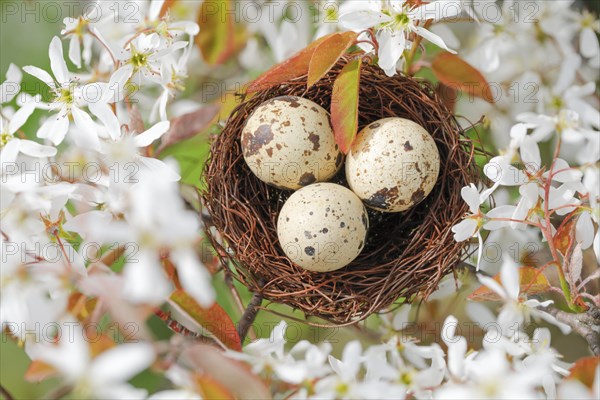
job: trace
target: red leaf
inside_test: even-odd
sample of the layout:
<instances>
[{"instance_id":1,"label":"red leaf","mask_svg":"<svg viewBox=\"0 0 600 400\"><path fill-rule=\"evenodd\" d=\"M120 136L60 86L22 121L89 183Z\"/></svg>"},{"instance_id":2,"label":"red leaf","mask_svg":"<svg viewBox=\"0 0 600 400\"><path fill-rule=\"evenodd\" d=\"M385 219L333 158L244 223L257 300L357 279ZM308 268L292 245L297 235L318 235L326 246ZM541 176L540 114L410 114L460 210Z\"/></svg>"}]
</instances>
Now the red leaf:
<instances>
[{"instance_id":1,"label":"red leaf","mask_svg":"<svg viewBox=\"0 0 600 400\"><path fill-rule=\"evenodd\" d=\"M484 99L490 103L494 102L493 96L489 84L483 75L475 68L454 54L448 53L440 53L434 60L431 67L433 72L440 81L445 85Z\"/></svg>"},{"instance_id":2,"label":"red leaf","mask_svg":"<svg viewBox=\"0 0 600 400\"><path fill-rule=\"evenodd\" d=\"M597 367L600 362L600 357L589 356L580 359L572 366L570 370L570 374L566 379L576 379L578 380L591 389L593 387L594 379Z\"/></svg>"},{"instance_id":3,"label":"red leaf","mask_svg":"<svg viewBox=\"0 0 600 400\"><path fill-rule=\"evenodd\" d=\"M252 93L270 88L274 86L278 85L291 79L299 77L308 73L310 62L315 51L318 46L325 41L336 34L334 33L323 37L315 41L286 60L276 65L268 70L256 79L250 83L247 89L247 93Z\"/></svg>"},{"instance_id":4,"label":"red leaf","mask_svg":"<svg viewBox=\"0 0 600 400\"><path fill-rule=\"evenodd\" d=\"M196 38L196 42L199 47L204 59L208 64L215 65L222 64L241 49L245 42L245 30L241 24L236 24L235 15L227 11L235 9L231 0L205 0L200 7L197 21L200 27L200 32Z\"/></svg>"},{"instance_id":5,"label":"red leaf","mask_svg":"<svg viewBox=\"0 0 600 400\"><path fill-rule=\"evenodd\" d=\"M206 105L198 110L172 119L169 130L163 135L158 152L169 146L191 138L205 129L206 129L217 115L220 109L220 105L216 104Z\"/></svg>"},{"instance_id":6,"label":"red leaf","mask_svg":"<svg viewBox=\"0 0 600 400\"><path fill-rule=\"evenodd\" d=\"M550 289L550 285L545 275L535 268L527 267L519 267L520 283L520 287L521 293L533 294L546 292ZM468 297L469 300L478 301L499 301L501 300L500 296L486 286L482 285L470 295ZM498 274L492 278L501 284L500 274Z\"/></svg>"},{"instance_id":7,"label":"red leaf","mask_svg":"<svg viewBox=\"0 0 600 400\"><path fill-rule=\"evenodd\" d=\"M251 371L248 365L223 355L222 352L211 346L198 344L186 348L182 355L187 365L188 364L196 371L201 371L208 375L219 383L234 395L234 398L242 400L249 399L271 399L272 397L269 390L263 381Z\"/></svg>"},{"instance_id":8,"label":"red leaf","mask_svg":"<svg viewBox=\"0 0 600 400\"><path fill-rule=\"evenodd\" d=\"M358 112L360 81L360 74L362 62L361 58L356 58L345 65L340 72L334 83L331 102L331 120L336 142L344 154L347 154L356 137L358 126Z\"/></svg>"},{"instance_id":9,"label":"red leaf","mask_svg":"<svg viewBox=\"0 0 600 400\"><path fill-rule=\"evenodd\" d=\"M202 307L190 296L184 290L177 290L170 295L170 304L178 308L203 328L210 332L226 346L232 350L241 351L241 342L235 326L231 319L221 306L215 303L208 309Z\"/></svg>"},{"instance_id":10,"label":"red leaf","mask_svg":"<svg viewBox=\"0 0 600 400\"><path fill-rule=\"evenodd\" d=\"M558 230L553 237L553 241L555 246L560 253L565 257L574 246L575 228L577 218L570 218L567 222L561 225ZM570 217L573 215L568 215Z\"/></svg>"},{"instance_id":11,"label":"red leaf","mask_svg":"<svg viewBox=\"0 0 600 400\"><path fill-rule=\"evenodd\" d=\"M321 79L335 64L347 50L351 46L353 45L357 37L356 32L348 31L350 32L337 33L327 39L317 46L310 61L308 72L307 87L310 87Z\"/></svg>"}]
</instances>

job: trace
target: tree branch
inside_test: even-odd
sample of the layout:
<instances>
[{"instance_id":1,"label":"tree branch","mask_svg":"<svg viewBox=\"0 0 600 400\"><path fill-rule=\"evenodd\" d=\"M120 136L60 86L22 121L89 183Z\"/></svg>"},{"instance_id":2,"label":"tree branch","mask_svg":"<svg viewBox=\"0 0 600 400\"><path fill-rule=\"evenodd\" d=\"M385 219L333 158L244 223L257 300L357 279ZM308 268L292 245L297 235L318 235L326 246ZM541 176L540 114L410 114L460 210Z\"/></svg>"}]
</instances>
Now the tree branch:
<instances>
[{"instance_id":1,"label":"tree branch","mask_svg":"<svg viewBox=\"0 0 600 400\"><path fill-rule=\"evenodd\" d=\"M251 300L241 318L238 325L238 334L242 343L243 343L245 338L255 319L258 312L258 307L261 305L263 297L260 293L254 293L254 294Z\"/></svg>"},{"instance_id":2,"label":"tree branch","mask_svg":"<svg viewBox=\"0 0 600 400\"><path fill-rule=\"evenodd\" d=\"M583 313L571 313L559 310L552 307L548 307L544 310L552 315L559 321L568 325L588 342L589 347L592 353L596 356L600 356L600 308L590 304L590 309Z\"/></svg>"}]
</instances>

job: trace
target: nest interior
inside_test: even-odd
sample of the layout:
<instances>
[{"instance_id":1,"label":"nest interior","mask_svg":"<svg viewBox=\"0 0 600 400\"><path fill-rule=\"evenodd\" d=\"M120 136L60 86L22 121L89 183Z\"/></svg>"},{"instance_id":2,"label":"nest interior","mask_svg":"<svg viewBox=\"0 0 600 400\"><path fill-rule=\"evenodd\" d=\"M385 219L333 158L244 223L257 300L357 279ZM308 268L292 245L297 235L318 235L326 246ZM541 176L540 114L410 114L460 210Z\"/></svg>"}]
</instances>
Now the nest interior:
<instances>
[{"instance_id":1,"label":"nest interior","mask_svg":"<svg viewBox=\"0 0 600 400\"><path fill-rule=\"evenodd\" d=\"M340 61L323 79L307 90L306 76L294 79L277 87L260 92L236 108L220 134L215 138L204 174L206 189L203 195L207 210L218 233L207 231L212 242L229 260L223 260L234 276L252 291L261 293L263 298L302 310L306 315L317 316L336 324L354 323L389 306L399 298L411 301L417 295L427 296L436 288L440 280L460 262L466 244L454 242L451 227L459 221L468 208L460 196L461 187L477 181L474 160L474 145L465 135L451 112L442 103L431 84L425 81L401 75L387 77L377 66L363 65L361 72L359 110L359 129L383 117L400 117L409 119L423 126L434 138L441 157L440 175L431 194L415 207L400 213L383 213L369 210L370 227L366 244L358 258L342 269L325 273L310 272L296 266L285 256L278 242L276 224L279 211L292 192L270 187L255 177L245 163L241 150L240 137L246 119L259 104L273 97L291 95L307 98L329 110L334 79L344 65ZM332 181L345 185L343 170Z\"/></svg>"}]
</instances>

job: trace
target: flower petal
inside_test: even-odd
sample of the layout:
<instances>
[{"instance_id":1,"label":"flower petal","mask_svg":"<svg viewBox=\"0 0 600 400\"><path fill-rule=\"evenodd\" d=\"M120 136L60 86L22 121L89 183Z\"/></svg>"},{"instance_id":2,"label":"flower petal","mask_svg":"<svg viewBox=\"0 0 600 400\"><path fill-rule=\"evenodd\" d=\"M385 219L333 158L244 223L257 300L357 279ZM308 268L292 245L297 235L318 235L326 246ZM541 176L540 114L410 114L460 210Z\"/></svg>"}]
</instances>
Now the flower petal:
<instances>
[{"instance_id":1,"label":"flower petal","mask_svg":"<svg viewBox=\"0 0 600 400\"><path fill-rule=\"evenodd\" d=\"M50 59L51 69L57 81L61 86L66 84L70 81L70 77L68 69L63 54L62 43L59 37L55 36L52 40L49 49L49 55Z\"/></svg>"},{"instance_id":2,"label":"flower petal","mask_svg":"<svg viewBox=\"0 0 600 400\"><path fill-rule=\"evenodd\" d=\"M98 355L94 360L90 369L90 374L96 382L108 385L125 382L138 373L150 366L155 358L155 353L151 344L143 342L137 343L128 343L119 345Z\"/></svg>"},{"instance_id":3,"label":"flower petal","mask_svg":"<svg viewBox=\"0 0 600 400\"><path fill-rule=\"evenodd\" d=\"M406 40L403 31L395 32L387 30L382 30L377 33L377 39L380 43L380 47L378 53L379 59L378 63L388 76L392 76L396 74L396 66L406 47Z\"/></svg>"},{"instance_id":4,"label":"flower petal","mask_svg":"<svg viewBox=\"0 0 600 400\"><path fill-rule=\"evenodd\" d=\"M454 239L458 242L466 240L474 236L477 230L478 225L477 220L472 218L468 218L451 227L451 229L454 234Z\"/></svg>"},{"instance_id":5,"label":"flower petal","mask_svg":"<svg viewBox=\"0 0 600 400\"><path fill-rule=\"evenodd\" d=\"M51 157L57 154L57 149L53 147L45 145L40 144L36 142L29 140L21 140L21 146L20 151L24 154L33 157L43 158L47 157Z\"/></svg>"},{"instance_id":6,"label":"flower petal","mask_svg":"<svg viewBox=\"0 0 600 400\"><path fill-rule=\"evenodd\" d=\"M439 47L453 54L457 52L447 47L445 43L442 38L430 31L421 26L417 26L413 28L414 32L431 42L435 44Z\"/></svg>"},{"instance_id":7,"label":"flower petal","mask_svg":"<svg viewBox=\"0 0 600 400\"><path fill-rule=\"evenodd\" d=\"M582 249L587 249L592 245L594 237L594 226L589 212L585 211L580 215L576 224L576 238L581 244Z\"/></svg>"},{"instance_id":8,"label":"flower petal","mask_svg":"<svg viewBox=\"0 0 600 400\"><path fill-rule=\"evenodd\" d=\"M71 37L69 45L69 59L79 68L81 68L81 54L79 37L77 34L73 34Z\"/></svg>"},{"instance_id":9,"label":"flower petal","mask_svg":"<svg viewBox=\"0 0 600 400\"><path fill-rule=\"evenodd\" d=\"M356 31L360 31L386 22L389 22L393 19L389 16L373 10L360 10L345 14L340 16L339 23L343 28Z\"/></svg>"},{"instance_id":10,"label":"flower petal","mask_svg":"<svg viewBox=\"0 0 600 400\"><path fill-rule=\"evenodd\" d=\"M515 300L518 298L520 290L520 279L519 270L516 263L509 257L506 257L501 268L500 275L503 287L504 287L509 297Z\"/></svg>"},{"instance_id":11,"label":"flower petal","mask_svg":"<svg viewBox=\"0 0 600 400\"><path fill-rule=\"evenodd\" d=\"M22 68L25 72L37 78L43 82L48 86L51 88L55 88L56 86L54 80L49 73L37 67L33 66L26 66Z\"/></svg>"},{"instance_id":12,"label":"flower petal","mask_svg":"<svg viewBox=\"0 0 600 400\"><path fill-rule=\"evenodd\" d=\"M97 134L96 126L90 116L85 112L74 106L71 109L71 113L77 129L73 131L74 135L73 136L78 145L95 150L100 150L100 143Z\"/></svg>"},{"instance_id":13,"label":"flower petal","mask_svg":"<svg viewBox=\"0 0 600 400\"><path fill-rule=\"evenodd\" d=\"M6 167L4 164L16 162L20 149L20 145L21 139L15 138L8 141L4 146L1 151L0 156L0 162L2 165L2 172Z\"/></svg>"},{"instance_id":14,"label":"flower petal","mask_svg":"<svg viewBox=\"0 0 600 400\"><path fill-rule=\"evenodd\" d=\"M106 103L99 101L95 102L90 102L88 105L89 110L103 123L107 130L110 136L113 140L117 140L121 133L121 129L120 124L116 116L111 109Z\"/></svg>"},{"instance_id":15,"label":"flower petal","mask_svg":"<svg viewBox=\"0 0 600 400\"><path fill-rule=\"evenodd\" d=\"M10 121L8 128L8 133L13 134L24 125L35 109L36 108L34 102L26 104L14 113Z\"/></svg>"},{"instance_id":16,"label":"flower petal","mask_svg":"<svg viewBox=\"0 0 600 400\"><path fill-rule=\"evenodd\" d=\"M142 133L134 137L134 142L137 147L145 147L151 144L160 137L167 132L170 126L170 121L161 121Z\"/></svg>"}]
</instances>

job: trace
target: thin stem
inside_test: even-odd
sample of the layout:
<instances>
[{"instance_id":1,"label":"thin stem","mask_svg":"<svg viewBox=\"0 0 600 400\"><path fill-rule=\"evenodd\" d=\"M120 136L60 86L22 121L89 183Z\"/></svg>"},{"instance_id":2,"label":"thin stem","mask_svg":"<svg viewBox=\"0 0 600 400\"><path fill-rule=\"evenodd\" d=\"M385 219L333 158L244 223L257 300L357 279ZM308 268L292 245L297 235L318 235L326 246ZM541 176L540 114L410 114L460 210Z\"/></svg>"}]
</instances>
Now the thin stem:
<instances>
[{"instance_id":1,"label":"thin stem","mask_svg":"<svg viewBox=\"0 0 600 400\"><path fill-rule=\"evenodd\" d=\"M94 38L106 49L109 54L114 65L114 68L117 69L119 65L119 63L114 55L112 51L105 42L98 37L92 30L89 30L89 34Z\"/></svg>"},{"instance_id":2,"label":"thin stem","mask_svg":"<svg viewBox=\"0 0 600 400\"><path fill-rule=\"evenodd\" d=\"M0 383L0 392L4 398L6 400L13 400L14 398L10 392L2 385Z\"/></svg>"},{"instance_id":3,"label":"thin stem","mask_svg":"<svg viewBox=\"0 0 600 400\"><path fill-rule=\"evenodd\" d=\"M549 246L552 257L555 262L561 288L563 290L564 296L570 309L574 311L580 311L580 308L574 304L570 287L566 279L562 266L562 261L555 244L552 232L552 227L550 219L549 201L551 184L552 184L551 179L545 182L544 199L544 216L545 222L544 226L541 230ZM557 158L559 154L561 145L561 139L559 135L552 162L549 172L549 176L552 176Z\"/></svg>"},{"instance_id":4,"label":"thin stem","mask_svg":"<svg viewBox=\"0 0 600 400\"><path fill-rule=\"evenodd\" d=\"M510 218L487 218L491 221L502 221L511 222L522 223L542 229L542 226L538 223L533 222L531 221L514 219Z\"/></svg>"},{"instance_id":5,"label":"thin stem","mask_svg":"<svg viewBox=\"0 0 600 400\"><path fill-rule=\"evenodd\" d=\"M404 71L406 74L410 74L412 65L418 49L422 40L421 36L417 35L414 41L411 49L406 58L405 66ZM431 24L434 20L428 20L424 23L423 28L427 29Z\"/></svg>"}]
</instances>

